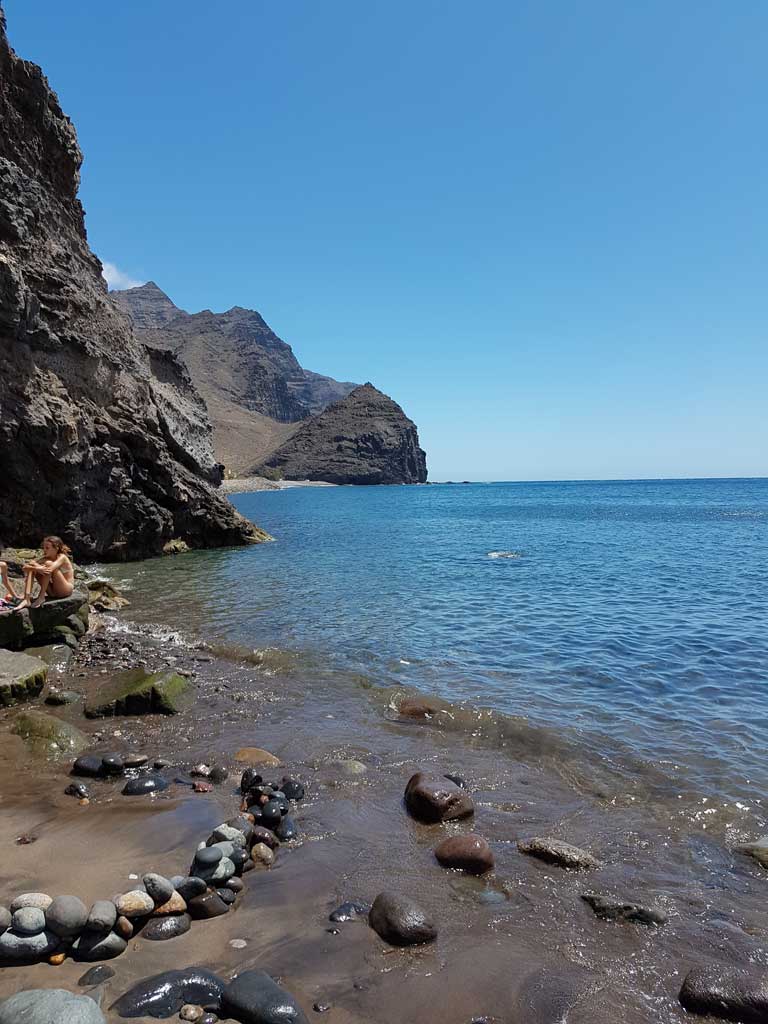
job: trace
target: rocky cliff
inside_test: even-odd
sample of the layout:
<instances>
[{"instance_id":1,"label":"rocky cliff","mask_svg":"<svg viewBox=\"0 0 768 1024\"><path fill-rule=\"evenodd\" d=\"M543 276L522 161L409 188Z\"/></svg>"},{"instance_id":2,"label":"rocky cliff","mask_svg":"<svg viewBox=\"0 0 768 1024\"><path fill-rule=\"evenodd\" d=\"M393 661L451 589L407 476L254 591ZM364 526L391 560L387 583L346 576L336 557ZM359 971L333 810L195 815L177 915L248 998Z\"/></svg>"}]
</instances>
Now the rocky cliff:
<instances>
[{"instance_id":1,"label":"rocky cliff","mask_svg":"<svg viewBox=\"0 0 768 1024\"><path fill-rule=\"evenodd\" d=\"M376 484L423 483L427 480L426 457L419 444L416 426L393 400L367 383L304 424L294 435L254 469L257 473L267 468L279 471L285 479L321 480L341 484Z\"/></svg>"},{"instance_id":2,"label":"rocky cliff","mask_svg":"<svg viewBox=\"0 0 768 1024\"><path fill-rule=\"evenodd\" d=\"M15 56L7 41L4 16L0 10L0 469L0 538L22 544L38 543L42 532L61 533L82 557L121 559L159 553L168 539L181 538L193 547L243 543L266 538L213 489L221 479L203 404L185 369L172 353L149 352L133 333L130 322L108 299L99 261L88 249L82 207L77 197L81 156L74 129L38 67Z\"/></svg>"},{"instance_id":3,"label":"rocky cliff","mask_svg":"<svg viewBox=\"0 0 768 1024\"><path fill-rule=\"evenodd\" d=\"M207 309L194 315L178 309L153 281L140 287L111 293L113 300L131 317L140 337L149 345L172 350L182 359L206 401L223 400L281 423L298 422L321 411L331 403L349 394L357 384L338 381L302 368L289 345L276 335L258 312L240 307L216 314Z\"/></svg>"}]
</instances>

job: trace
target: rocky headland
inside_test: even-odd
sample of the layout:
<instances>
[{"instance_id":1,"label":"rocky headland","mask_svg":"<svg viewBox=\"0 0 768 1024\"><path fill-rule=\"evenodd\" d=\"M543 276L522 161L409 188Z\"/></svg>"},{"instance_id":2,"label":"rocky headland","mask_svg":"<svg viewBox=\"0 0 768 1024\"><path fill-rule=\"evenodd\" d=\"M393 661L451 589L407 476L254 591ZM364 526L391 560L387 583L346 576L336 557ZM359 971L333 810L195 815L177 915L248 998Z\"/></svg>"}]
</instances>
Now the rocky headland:
<instances>
[{"instance_id":1,"label":"rocky headland","mask_svg":"<svg viewBox=\"0 0 768 1024\"><path fill-rule=\"evenodd\" d=\"M150 348L173 353L188 369L193 382L205 400L213 424L216 455L230 473L242 476L266 468L284 475L285 479L325 480L337 483L414 483L426 481L426 456L419 446L416 426L395 402L368 384L362 387L303 369L290 346L276 335L258 312L237 306L221 314L205 310L194 315L180 309L153 281L136 288L110 293L114 302L131 317L137 334Z\"/></svg>"},{"instance_id":2,"label":"rocky headland","mask_svg":"<svg viewBox=\"0 0 768 1024\"><path fill-rule=\"evenodd\" d=\"M74 129L39 67L16 56L8 44L4 15L0 11L0 446L4 484L0 490L0 537L13 543L36 544L45 531L60 533L80 555L116 560L159 554L167 542L181 538L190 548L240 544L267 539L215 491L223 472L214 455L210 428L204 404L183 365L171 353L147 349L108 297L99 261L88 247L82 207L77 197L82 156Z\"/></svg>"}]
</instances>

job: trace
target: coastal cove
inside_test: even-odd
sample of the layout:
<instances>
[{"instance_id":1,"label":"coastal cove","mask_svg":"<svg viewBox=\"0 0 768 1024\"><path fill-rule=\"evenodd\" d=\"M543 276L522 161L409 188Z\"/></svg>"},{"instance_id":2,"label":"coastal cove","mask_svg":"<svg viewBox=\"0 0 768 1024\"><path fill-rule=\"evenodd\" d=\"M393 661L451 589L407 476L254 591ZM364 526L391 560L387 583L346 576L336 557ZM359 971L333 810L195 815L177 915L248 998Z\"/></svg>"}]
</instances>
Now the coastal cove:
<instances>
[{"instance_id":1,"label":"coastal cove","mask_svg":"<svg viewBox=\"0 0 768 1024\"><path fill-rule=\"evenodd\" d=\"M3 899L28 890L78 894L84 903L132 888L148 870L171 876L185 871L197 843L235 812L242 749L265 748L280 759L265 777L296 776L308 789L296 812L298 839L277 850L274 866L249 872L232 911L163 943L136 936L96 991L107 1021L122 1020L110 1006L134 984L159 972L198 964L227 979L236 971L267 970L311 1017L328 1005L328 1019L353 1022L533 1024L683 1022L679 993L689 971L713 965L729 971L766 962L765 868L740 849L764 834L761 690L749 681L765 658L759 631L768 489L766 481L693 481L661 483L442 486L421 488L314 488L235 496L240 512L256 515L277 541L254 548L199 552L109 568L131 607L98 619L78 649L65 685L83 696L53 713L84 731L96 755L135 753L166 760L162 792L126 798L121 778L86 779L91 801L83 807L64 792L72 759L30 762L14 736L6 746L1 824L7 837ZM189 677L196 700L176 714L83 718L114 673L138 665ZM391 890L418 902L438 930L436 942L404 949L383 942L361 916L332 923L328 914L347 899L369 906L380 892ZM417 770L462 777L475 808L471 818L430 825L414 819L403 807L404 786ZM80 992L84 965L68 958L62 964L1 968L0 997L21 988L60 987ZM447 838L472 833L484 837L496 863L481 876L440 866L433 851ZM573 871L526 854L533 836L574 844L585 868ZM196 794L192 770L200 762L228 768L230 777ZM608 921L613 906L637 916ZM717 581L709 576L717 550Z\"/></svg>"}]
</instances>

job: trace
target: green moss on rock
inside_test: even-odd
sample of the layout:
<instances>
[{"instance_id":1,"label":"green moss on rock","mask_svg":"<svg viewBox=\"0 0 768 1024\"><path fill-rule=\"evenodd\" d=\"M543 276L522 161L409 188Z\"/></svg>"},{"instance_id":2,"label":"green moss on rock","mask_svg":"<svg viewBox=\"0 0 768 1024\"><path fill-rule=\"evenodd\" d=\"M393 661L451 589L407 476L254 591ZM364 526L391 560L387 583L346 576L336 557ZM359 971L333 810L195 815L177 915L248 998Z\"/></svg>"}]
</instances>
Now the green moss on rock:
<instances>
[{"instance_id":1,"label":"green moss on rock","mask_svg":"<svg viewBox=\"0 0 768 1024\"><path fill-rule=\"evenodd\" d=\"M11 731L23 739L31 753L37 756L48 757L62 757L80 753L89 746L89 739L76 727L52 715L35 710L22 712L15 718Z\"/></svg>"},{"instance_id":2,"label":"green moss on rock","mask_svg":"<svg viewBox=\"0 0 768 1024\"><path fill-rule=\"evenodd\" d=\"M170 715L178 713L190 706L193 699L192 685L186 677L170 670L151 674L144 669L139 668L113 676L86 704L85 713L88 718L105 717L115 715L129 715L155 713Z\"/></svg>"}]
</instances>

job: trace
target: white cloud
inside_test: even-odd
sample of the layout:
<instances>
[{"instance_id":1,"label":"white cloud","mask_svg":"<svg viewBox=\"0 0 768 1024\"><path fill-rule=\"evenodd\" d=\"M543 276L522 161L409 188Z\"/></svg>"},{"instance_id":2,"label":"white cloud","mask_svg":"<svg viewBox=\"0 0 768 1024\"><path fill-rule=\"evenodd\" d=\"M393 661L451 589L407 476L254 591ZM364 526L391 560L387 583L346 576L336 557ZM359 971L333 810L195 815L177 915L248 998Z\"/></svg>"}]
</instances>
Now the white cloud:
<instances>
[{"instance_id":1,"label":"white cloud","mask_svg":"<svg viewBox=\"0 0 768 1024\"><path fill-rule=\"evenodd\" d=\"M115 264L105 261L103 263L103 276L107 283L110 290L123 290L138 287L145 283L135 279L121 271Z\"/></svg>"}]
</instances>

